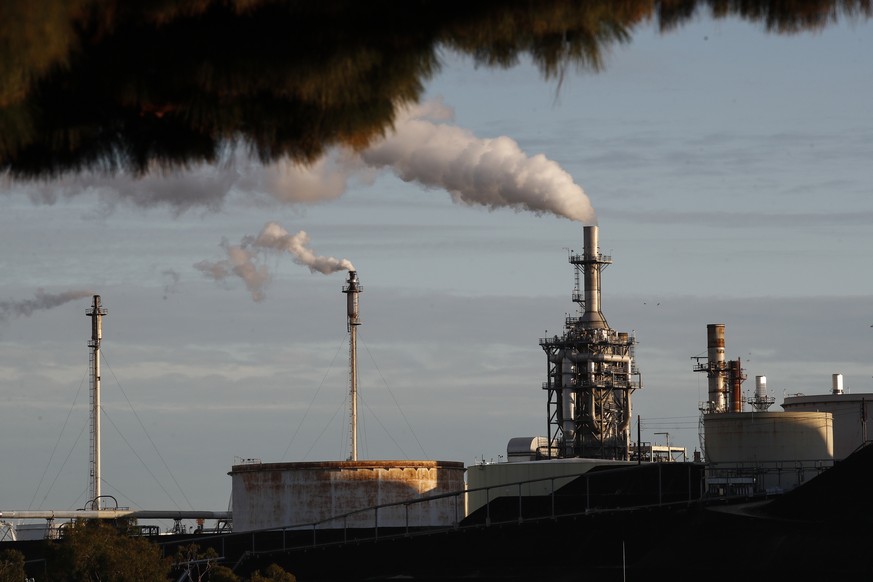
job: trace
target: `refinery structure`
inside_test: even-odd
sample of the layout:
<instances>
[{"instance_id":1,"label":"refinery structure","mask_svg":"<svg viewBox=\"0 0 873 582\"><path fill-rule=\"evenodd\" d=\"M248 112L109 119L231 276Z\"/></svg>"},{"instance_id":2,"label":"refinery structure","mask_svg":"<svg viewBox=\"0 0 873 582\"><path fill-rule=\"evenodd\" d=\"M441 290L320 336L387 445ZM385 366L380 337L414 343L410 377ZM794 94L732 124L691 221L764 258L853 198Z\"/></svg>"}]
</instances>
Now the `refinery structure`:
<instances>
[{"instance_id":1,"label":"refinery structure","mask_svg":"<svg viewBox=\"0 0 873 582\"><path fill-rule=\"evenodd\" d=\"M102 319L108 313L97 294L86 314L91 318L90 359L90 499L83 511L0 511L0 534L5 542L16 537L12 520L43 521L42 527L18 527L18 539L57 536L59 521L85 518L184 519L216 519L216 527L195 540L203 547L219 548L223 560L253 567L261 560L283 560L304 579L329 570L337 580L405 576L419 568L413 560L428 561L433 546L452 551L457 561L438 566L445 579L468 577L482 570L473 553L499 542L519 555L547 535L555 555L573 556L579 547L597 547L611 537L646 546L651 540L643 535L655 517L686 532L685 544L693 545L701 538L700 510L726 532L757 531L761 535L786 535L782 522L790 502L757 516L754 526L718 516L726 504L744 513L772 498L799 499L851 470L867 471L867 405L873 394L851 394L844 390L841 374L834 374L831 394L815 396L787 396L780 412L768 410L776 400L769 395L766 376L756 376L753 395L742 392L746 374L740 359L726 359L725 323L706 325L706 353L691 370L707 376L707 400L699 403L701 456L687 462L684 447L657 447L632 434L632 394L643 385L635 360L635 335L611 329L601 309L602 273L613 260L600 252L598 226L586 226L583 232L583 252L568 255L576 274L572 297L578 313L565 318L563 333L538 340L546 358L544 435L507 437L506 461L465 466L460 461L359 459L357 332L362 323L359 295L364 290L357 272L350 269L343 288L348 338L349 450L346 459L305 462L264 462L256 458L238 461L229 469L232 507L227 511L133 511L115 506L101 493L100 370ZM518 576L510 561L489 570L495 579ZM366 543L366 566L349 559ZM384 546L385 538L404 545L402 551ZM190 538L164 544L167 553ZM841 483L854 486L856 476L851 472ZM592 565L612 558L590 555ZM555 560L555 580L564 575Z\"/></svg>"},{"instance_id":2,"label":"refinery structure","mask_svg":"<svg viewBox=\"0 0 873 582\"><path fill-rule=\"evenodd\" d=\"M566 318L564 334L541 339L540 344L546 354L548 365L547 380L542 387L548 393L548 415L547 458L567 458L578 457L621 460L630 459L631 395L635 389L641 388L640 375L634 361L634 336L611 329L601 310L601 276L603 269L612 262L610 257L599 253L598 226L589 226L584 228L584 250L582 254L570 254L569 262L575 267L575 285L572 298L579 307L579 316ZM583 284L580 289L580 274Z\"/></svg>"}]
</instances>

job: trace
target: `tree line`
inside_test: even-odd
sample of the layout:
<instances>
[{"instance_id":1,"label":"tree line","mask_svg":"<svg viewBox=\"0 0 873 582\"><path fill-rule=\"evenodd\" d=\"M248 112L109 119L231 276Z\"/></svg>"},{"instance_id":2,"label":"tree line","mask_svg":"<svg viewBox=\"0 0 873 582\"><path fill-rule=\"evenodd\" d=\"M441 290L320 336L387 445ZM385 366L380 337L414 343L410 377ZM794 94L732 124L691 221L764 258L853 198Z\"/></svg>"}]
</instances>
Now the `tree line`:
<instances>
[{"instance_id":1,"label":"tree line","mask_svg":"<svg viewBox=\"0 0 873 582\"><path fill-rule=\"evenodd\" d=\"M163 556L160 547L142 536L131 535L134 530L130 522L109 522L101 520L79 520L62 529L63 534L59 540L45 540L45 562L38 567L39 571L28 571L26 556L16 549L8 548L0 552L0 582L164 582L183 579L192 582L296 582L295 576L274 564L252 573L247 577L241 577L219 562L219 557L212 548L202 551L196 544L180 547L174 556Z\"/></svg>"}]
</instances>

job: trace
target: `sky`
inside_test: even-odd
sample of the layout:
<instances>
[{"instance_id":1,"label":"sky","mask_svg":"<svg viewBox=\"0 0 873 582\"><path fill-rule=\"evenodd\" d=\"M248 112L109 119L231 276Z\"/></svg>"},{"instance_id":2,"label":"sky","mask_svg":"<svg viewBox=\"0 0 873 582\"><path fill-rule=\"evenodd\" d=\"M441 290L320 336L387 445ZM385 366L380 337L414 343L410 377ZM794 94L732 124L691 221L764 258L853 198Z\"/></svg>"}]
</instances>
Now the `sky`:
<instances>
[{"instance_id":1,"label":"sky","mask_svg":"<svg viewBox=\"0 0 873 582\"><path fill-rule=\"evenodd\" d=\"M359 458L499 462L510 438L546 433L546 361L538 339L561 332L565 316L573 314L571 250L581 251L582 224L597 220L602 251L614 259L602 278L602 310L612 329L634 333L644 388L633 393L633 429L645 440L699 449L698 404L706 398L706 377L691 370L706 350L706 324L725 323L727 358L742 360L750 396L761 374L777 404L787 395L827 393L834 373L842 373L847 392L873 392L873 271L870 267L873 232L873 53L872 23L842 23L818 32L779 37L740 21L700 19L669 34L642 27L629 44L613 49L602 73L567 72L562 81L546 80L527 62L510 69L489 69L446 51L442 71L429 82L422 108L434 114L425 129L443 130L472 147L500 137L519 172L530 165L550 174L575 200L569 206L491 208L477 201L455 201L442 185L408 165L430 155L426 149L406 160L402 141L354 164L339 153L308 171L246 163L136 181L79 176L36 185L0 184L0 431L0 510L82 508L88 489L88 308L96 292L107 309L103 343L103 490L127 508L227 510L231 466L243 458L267 462L341 460L348 456L348 381L343 259L354 264L364 288L358 337L361 403ZM300 263L291 250L307 250L340 270L324 274ZM167 204L168 191L194 193L200 204L183 207ZM66 292L50 309L35 307ZM270 244L257 236L269 225ZM486 174L473 174L483 192Z\"/></svg>"}]
</instances>

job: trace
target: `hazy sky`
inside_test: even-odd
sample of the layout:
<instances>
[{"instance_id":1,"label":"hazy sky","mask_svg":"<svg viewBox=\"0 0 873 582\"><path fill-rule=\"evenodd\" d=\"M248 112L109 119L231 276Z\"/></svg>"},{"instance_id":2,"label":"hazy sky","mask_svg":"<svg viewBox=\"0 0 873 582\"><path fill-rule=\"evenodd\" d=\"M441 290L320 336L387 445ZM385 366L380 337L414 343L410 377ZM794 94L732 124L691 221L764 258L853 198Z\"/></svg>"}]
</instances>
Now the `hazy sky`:
<instances>
[{"instance_id":1,"label":"hazy sky","mask_svg":"<svg viewBox=\"0 0 873 582\"><path fill-rule=\"evenodd\" d=\"M2 185L0 311L1 460L0 509L71 509L83 506L87 490L89 296L28 314L28 302L70 291L100 294L107 309L103 343L104 489L123 505L147 509L226 509L230 493L229 469L237 456L271 462L345 459L348 453L347 352L342 270L325 276L296 263L288 252L268 253L251 241L271 221L293 234L304 229L315 254L354 262L363 284L359 354L362 406L361 458L498 461L511 437L546 434L545 358L538 338L561 332L574 282L567 249L581 250L582 224L547 212L460 205L442 188L400 179L388 169L359 168L344 181L327 162L310 175L241 165L137 182L82 177L34 186ZM766 35L755 24L703 20L666 35L642 29L628 46L613 51L602 74L567 73L562 83L544 82L530 65L494 71L447 53L443 71L429 85L427 103L454 111L444 123L483 139L510 137L530 159L540 154L559 165L588 194L600 227L601 250L615 259L603 276L603 313L613 329L635 333L645 389L635 392L633 414L642 417L642 438L697 448L698 402L706 398L706 377L692 372L695 356L705 355L707 323L725 323L728 358L741 357L748 377L743 389L753 393L755 375L766 375L771 396L824 393L838 371L850 392L873 392L873 268L873 60L873 24L846 24L795 36ZM249 284L229 271L229 250L244 254L259 281ZM168 206L166 192L196 192L202 204L188 208Z\"/></svg>"}]
</instances>

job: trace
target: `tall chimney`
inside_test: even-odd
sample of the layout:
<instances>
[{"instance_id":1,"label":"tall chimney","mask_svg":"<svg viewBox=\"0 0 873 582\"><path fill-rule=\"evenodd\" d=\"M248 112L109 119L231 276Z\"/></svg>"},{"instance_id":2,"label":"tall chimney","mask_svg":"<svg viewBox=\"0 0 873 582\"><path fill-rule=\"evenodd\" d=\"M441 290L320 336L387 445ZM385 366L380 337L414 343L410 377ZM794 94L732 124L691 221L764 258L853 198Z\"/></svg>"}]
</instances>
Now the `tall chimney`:
<instances>
[{"instance_id":1,"label":"tall chimney","mask_svg":"<svg viewBox=\"0 0 873 582\"><path fill-rule=\"evenodd\" d=\"M612 262L608 259L599 254L598 233L598 226L584 226L584 241L583 259L578 263L582 265L584 277L584 311L580 320L585 328L606 329L608 325L601 311L601 281L600 274L604 265Z\"/></svg>"},{"instance_id":2,"label":"tall chimney","mask_svg":"<svg viewBox=\"0 0 873 582\"><path fill-rule=\"evenodd\" d=\"M357 462L357 368L356 345L356 335L357 327L361 324L358 311L359 305L358 294L364 290L359 283L357 271L349 271L349 277L346 284L343 288L343 293L347 294L347 314L348 320L347 327L349 334L349 363L350 407L350 452L348 460Z\"/></svg>"},{"instance_id":3,"label":"tall chimney","mask_svg":"<svg viewBox=\"0 0 873 582\"><path fill-rule=\"evenodd\" d=\"M724 412L726 408L725 367L725 347L724 324L707 324L708 366L708 383L709 387L708 398L713 412Z\"/></svg>"}]
</instances>

